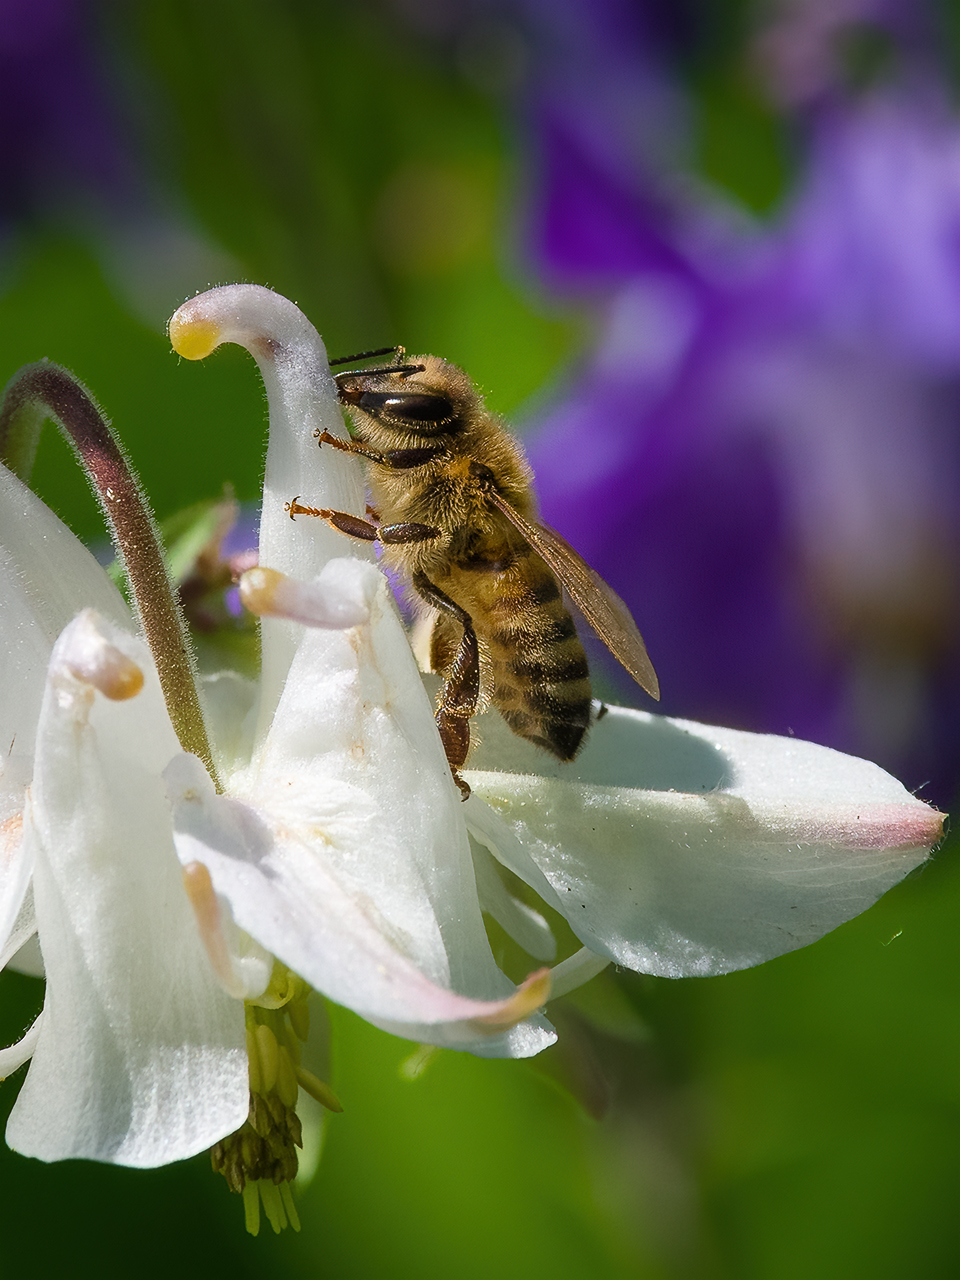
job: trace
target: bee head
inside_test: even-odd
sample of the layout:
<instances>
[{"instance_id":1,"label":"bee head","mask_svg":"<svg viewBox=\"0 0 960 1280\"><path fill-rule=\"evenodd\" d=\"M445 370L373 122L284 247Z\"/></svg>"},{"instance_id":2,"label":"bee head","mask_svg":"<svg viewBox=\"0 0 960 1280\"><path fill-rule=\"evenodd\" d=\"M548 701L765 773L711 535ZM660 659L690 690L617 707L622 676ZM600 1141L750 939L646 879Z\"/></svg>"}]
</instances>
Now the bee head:
<instances>
[{"instance_id":1,"label":"bee head","mask_svg":"<svg viewBox=\"0 0 960 1280\"><path fill-rule=\"evenodd\" d=\"M338 397L346 408L382 427L420 436L434 436L460 429L460 419L466 406L461 381L465 382L474 401L477 397L462 371L435 357L425 356L410 362L361 371L351 371L335 375Z\"/></svg>"}]
</instances>

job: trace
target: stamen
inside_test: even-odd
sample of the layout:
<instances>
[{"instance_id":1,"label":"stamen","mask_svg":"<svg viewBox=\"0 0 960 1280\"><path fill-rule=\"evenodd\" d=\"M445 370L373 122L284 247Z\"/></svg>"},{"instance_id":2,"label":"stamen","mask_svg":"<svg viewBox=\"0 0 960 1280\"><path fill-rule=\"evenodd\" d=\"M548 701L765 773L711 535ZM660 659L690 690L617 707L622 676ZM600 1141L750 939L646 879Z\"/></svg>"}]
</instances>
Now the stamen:
<instances>
[{"instance_id":1,"label":"stamen","mask_svg":"<svg viewBox=\"0 0 960 1280\"><path fill-rule=\"evenodd\" d=\"M262 1180L258 1186L265 1213L275 1233L279 1234L282 1229L287 1226L287 1219L282 1198L278 1186Z\"/></svg>"},{"instance_id":2,"label":"stamen","mask_svg":"<svg viewBox=\"0 0 960 1280\"><path fill-rule=\"evenodd\" d=\"M609 959L592 952L588 948L583 947L565 960L554 966L551 972L551 997L557 998L581 986L606 968L610 963Z\"/></svg>"},{"instance_id":3,"label":"stamen","mask_svg":"<svg viewBox=\"0 0 960 1280\"><path fill-rule=\"evenodd\" d=\"M280 1052L276 1037L270 1027L262 1023L257 1025L255 1034L260 1070L260 1093L267 1095L275 1091L279 1074Z\"/></svg>"},{"instance_id":4,"label":"stamen","mask_svg":"<svg viewBox=\"0 0 960 1280\"><path fill-rule=\"evenodd\" d=\"M310 1024L309 1007L306 999L293 999L286 1008L291 1028L295 1036L302 1042L307 1042Z\"/></svg>"},{"instance_id":5,"label":"stamen","mask_svg":"<svg viewBox=\"0 0 960 1280\"><path fill-rule=\"evenodd\" d=\"M0 1083L32 1057L38 1042L43 1019L42 1010L33 1023L27 1030L18 1042L6 1048L0 1050Z\"/></svg>"},{"instance_id":6,"label":"stamen","mask_svg":"<svg viewBox=\"0 0 960 1280\"><path fill-rule=\"evenodd\" d=\"M260 1222L260 1198L257 1183L247 1183L242 1190L245 1218L245 1226L248 1233L255 1237L259 1234Z\"/></svg>"},{"instance_id":7,"label":"stamen","mask_svg":"<svg viewBox=\"0 0 960 1280\"><path fill-rule=\"evenodd\" d=\"M341 1113L343 1109L342 1105L329 1086L308 1070L298 1066L296 1070L296 1078L299 1085L308 1095L327 1109L335 1113Z\"/></svg>"},{"instance_id":8,"label":"stamen","mask_svg":"<svg viewBox=\"0 0 960 1280\"><path fill-rule=\"evenodd\" d=\"M243 1196L246 1228L253 1235L259 1230L261 1206L275 1232L287 1225L301 1229L290 1187L298 1172L297 1148L302 1147L302 1128L295 1110L300 1087L331 1111L342 1110L329 1087L300 1065L300 1045L310 1024L305 1009L309 987L278 962L270 987L258 1003L246 1003L246 1024L249 1065L250 1105L247 1120L239 1130L221 1141L211 1150L212 1167L223 1174L231 1190Z\"/></svg>"},{"instance_id":9,"label":"stamen","mask_svg":"<svg viewBox=\"0 0 960 1280\"><path fill-rule=\"evenodd\" d=\"M281 1183L278 1189L291 1226L295 1231L300 1232L301 1226L290 1185L286 1183Z\"/></svg>"},{"instance_id":10,"label":"stamen","mask_svg":"<svg viewBox=\"0 0 960 1280\"><path fill-rule=\"evenodd\" d=\"M276 1093L282 1103L288 1108L292 1110L296 1107L299 1090L298 1080L295 1066L291 1059L290 1053L286 1051L280 1051L278 1057L276 1084Z\"/></svg>"}]
</instances>

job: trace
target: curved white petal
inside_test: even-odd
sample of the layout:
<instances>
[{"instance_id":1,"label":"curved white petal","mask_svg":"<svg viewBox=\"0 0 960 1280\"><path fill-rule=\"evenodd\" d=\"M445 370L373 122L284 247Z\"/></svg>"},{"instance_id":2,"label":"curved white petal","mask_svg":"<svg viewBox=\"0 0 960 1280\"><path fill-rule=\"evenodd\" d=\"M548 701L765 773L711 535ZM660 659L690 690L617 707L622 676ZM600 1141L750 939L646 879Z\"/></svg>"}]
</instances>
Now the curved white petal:
<instances>
[{"instance_id":1,"label":"curved white petal","mask_svg":"<svg viewBox=\"0 0 960 1280\"><path fill-rule=\"evenodd\" d=\"M206 291L181 306L170 321L170 336L175 349L188 358L203 358L225 341L243 346L255 357L268 395L270 422L259 544L259 562L294 578L311 581L330 557L349 555L372 561L372 547L344 537L319 519L289 517L284 506L298 495L311 505L364 515L365 503L362 470L355 460L330 447L320 450L314 432L322 430L347 438L323 344L314 327L293 303L261 285L237 284ZM262 626L262 658L260 735L265 734L300 636L295 624L284 620L265 619Z\"/></svg>"},{"instance_id":2,"label":"curved white petal","mask_svg":"<svg viewBox=\"0 0 960 1280\"><path fill-rule=\"evenodd\" d=\"M513 895L504 883L486 844L478 844L475 839L472 847L474 868L480 905L528 955L544 962L552 962L556 955L556 940L547 922L540 913ZM551 994L557 994L554 987Z\"/></svg>"},{"instance_id":3,"label":"curved white petal","mask_svg":"<svg viewBox=\"0 0 960 1280\"><path fill-rule=\"evenodd\" d=\"M37 734L36 766L23 834L35 852L34 893L47 981L44 1015L31 1066L7 1127L7 1142L16 1150L48 1161L79 1156L139 1167L166 1163L200 1151L239 1126L246 1117L248 1092L242 1006L225 995L214 979L196 931L175 851L160 771L178 748L148 652L142 643L85 612L72 622L55 646ZM141 668L146 682L140 694L111 701L71 672L88 666L96 636L104 647L106 666L114 649Z\"/></svg>"},{"instance_id":4,"label":"curved white petal","mask_svg":"<svg viewBox=\"0 0 960 1280\"><path fill-rule=\"evenodd\" d=\"M23 940L13 953L6 966L15 972L28 976L41 978L45 977L42 955L37 937L35 921L32 930Z\"/></svg>"},{"instance_id":5,"label":"curved white petal","mask_svg":"<svg viewBox=\"0 0 960 1280\"><path fill-rule=\"evenodd\" d=\"M92 555L40 499L0 463L0 634L0 907L0 951L4 948L22 904L32 870L30 855L20 839L24 790L32 775L36 730L51 649L58 635L79 610L90 604L115 621L129 621L129 612L120 595Z\"/></svg>"},{"instance_id":6,"label":"curved white petal","mask_svg":"<svg viewBox=\"0 0 960 1280\"><path fill-rule=\"evenodd\" d=\"M5 1079L31 1058L36 1048L43 1019L43 1012L40 1013L18 1042L8 1047L0 1050L0 1081Z\"/></svg>"},{"instance_id":7,"label":"curved white petal","mask_svg":"<svg viewBox=\"0 0 960 1280\"><path fill-rule=\"evenodd\" d=\"M432 713L386 587L375 567L354 562L353 573L379 582L369 625L345 631L309 630L304 635L266 743L249 768L230 779L227 790L242 806L206 793L202 778L185 776L177 763L169 781L183 801L176 809L180 858L207 863L217 892L228 898L240 926L323 993L379 1024L415 1038L496 1054L535 1052L551 1041L552 1032L527 1026L490 1036L465 1023L479 1015L476 1003L511 999L515 989L494 964L482 922L461 805L434 728Z\"/></svg>"},{"instance_id":8,"label":"curved white petal","mask_svg":"<svg viewBox=\"0 0 960 1280\"><path fill-rule=\"evenodd\" d=\"M56 638L78 611L89 605L117 623L129 622L130 614L120 595L91 554L56 516L26 485L0 464L0 597L4 601L0 616L0 760L0 822L21 809L23 788L29 781L36 727L50 654Z\"/></svg>"},{"instance_id":9,"label":"curved white petal","mask_svg":"<svg viewBox=\"0 0 960 1280\"><path fill-rule=\"evenodd\" d=\"M508 762L521 773L467 771L471 787L499 814L501 839L494 820L480 818L484 839L524 878L560 909L590 950L638 971L673 977L721 973L747 967L809 943L863 910L925 858L941 833L942 817L873 764L798 740L749 734L613 708L593 729L587 746L573 766L546 765L555 775L565 768L568 782L521 772L543 765L543 756L495 723L486 724L477 763Z\"/></svg>"},{"instance_id":10,"label":"curved white petal","mask_svg":"<svg viewBox=\"0 0 960 1280\"><path fill-rule=\"evenodd\" d=\"M551 993L556 998L580 987L608 967L610 961L607 957L598 955L587 947L583 947L563 961L556 965L551 971Z\"/></svg>"},{"instance_id":11,"label":"curved white petal","mask_svg":"<svg viewBox=\"0 0 960 1280\"><path fill-rule=\"evenodd\" d=\"M253 808L236 800L215 794L208 777L193 757L181 755L168 768L167 779L175 809L177 847L184 864L203 862L220 892L230 903L237 922L325 995L393 1033L417 1040L499 1056L524 1056L538 1052L554 1039L540 1024L511 1027L506 1033L491 1031L484 1021L506 1014L516 997L513 987L503 979L510 994L489 1002L463 996L430 980L409 958L403 937L378 915L376 906L338 876L326 858L318 857L315 842L296 838L294 832L275 832Z\"/></svg>"},{"instance_id":12,"label":"curved white petal","mask_svg":"<svg viewBox=\"0 0 960 1280\"><path fill-rule=\"evenodd\" d=\"M376 589L370 577L354 572L355 565L367 563L351 557L338 557L328 561L317 578L309 582L293 578L276 570L262 566L247 571L241 577L239 583L241 601L249 611L259 616L279 617L311 627L343 630L369 621L371 599Z\"/></svg>"},{"instance_id":13,"label":"curved white petal","mask_svg":"<svg viewBox=\"0 0 960 1280\"><path fill-rule=\"evenodd\" d=\"M23 822L21 813L15 813L0 824L0 970L35 927L32 899L28 895L33 868L32 852L23 839ZM22 792L19 803L23 803Z\"/></svg>"},{"instance_id":14,"label":"curved white petal","mask_svg":"<svg viewBox=\"0 0 960 1280\"><path fill-rule=\"evenodd\" d=\"M29 884L23 893L20 908L11 926L4 935L0 934L0 971L9 965L21 972L32 973L36 976L43 976L42 957L38 966L34 965L23 969L13 962L24 947L36 938L37 926L32 889ZM24 858L24 864L32 874L32 857L29 865ZM30 965L30 955L25 958Z\"/></svg>"}]
</instances>

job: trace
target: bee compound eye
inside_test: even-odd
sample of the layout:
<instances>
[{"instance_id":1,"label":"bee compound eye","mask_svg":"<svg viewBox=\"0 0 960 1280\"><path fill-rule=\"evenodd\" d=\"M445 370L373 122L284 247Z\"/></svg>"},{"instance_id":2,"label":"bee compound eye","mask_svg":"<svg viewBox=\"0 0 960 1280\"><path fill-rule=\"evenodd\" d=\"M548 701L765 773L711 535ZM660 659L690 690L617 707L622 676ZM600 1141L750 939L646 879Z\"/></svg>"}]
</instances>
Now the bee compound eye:
<instances>
[{"instance_id":1,"label":"bee compound eye","mask_svg":"<svg viewBox=\"0 0 960 1280\"><path fill-rule=\"evenodd\" d=\"M382 392L364 391L356 402L358 408L376 418L382 417L416 424L421 423L439 424L452 419L454 415L453 407L447 397L439 394L408 392Z\"/></svg>"}]
</instances>

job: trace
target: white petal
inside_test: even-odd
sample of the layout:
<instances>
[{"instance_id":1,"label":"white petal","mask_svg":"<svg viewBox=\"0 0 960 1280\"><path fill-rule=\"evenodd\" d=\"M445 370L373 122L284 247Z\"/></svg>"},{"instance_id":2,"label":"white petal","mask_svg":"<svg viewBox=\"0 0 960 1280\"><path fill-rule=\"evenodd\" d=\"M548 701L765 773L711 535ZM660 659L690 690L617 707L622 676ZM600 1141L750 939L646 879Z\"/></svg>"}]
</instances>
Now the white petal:
<instances>
[{"instance_id":1,"label":"white petal","mask_svg":"<svg viewBox=\"0 0 960 1280\"><path fill-rule=\"evenodd\" d=\"M18 812L0 824L0 970L35 928L32 899L28 893L33 867L32 853L23 840L23 824L21 816Z\"/></svg>"},{"instance_id":2,"label":"white petal","mask_svg":"<svg viewBox=\"0 0 960 1280\"><path fill-rule=\"evenodd\" d=\"M374 559L371 546L344 537L321 520L303 517L291 521L284 505L296 497L313 506L364 514L365 506L363 474L357 461L330 447L319 448L314 432L322 430L347 438L322 341L313 326L292 302L261 286L237 284L211 290L186 302L171 319L170 334L175 349L189 358L201 358L223 342L237 343L249 350L258 363L268 396L270 423L259 545L259 562L291 577L311 581L330 557L350 555L366 560ZM262 688L261 733L265 734L300 635L294 623L265 619L262 629Z\"/></svg>"},{"instance_id":3,"label":"white petal","mask_svg":"<svg viewBox=\"0 0 960 1280\"><path fill-rule=\"evenodd\" d=\"M546 962L552 961L556 954L556 941L544 917L509 891L503 881L493 858L485 845L474 843L472 847L474 868L481 908L492 916L510 937L520 945L529 955Z\"/></svg>"},{"instance_id":4,"label":"white petal","mask_svg":"<svg viewBox=\"0 0 960 1280\"><path fill-rule=\"evenodd\" d=\"M208 796L178 812L180 858L207 862L217 891L231 901L237 923L319 990L372 1020L411 1037L493 1053L535 1052L551 1041L550 1032L527 1026L491 1037L466 1026L443 1027L472 1018L470 1002L508 999L514 988L495 965L483 927L459 796L441 750L430 707L384 583L369 625L344 632L311 630L304 636L266 744L248 771L231 778L227 789L244 807ZM197 788L189 778L171 779L185 797Z\"/></svg>"},{"instance_id":5,"label":"white petal","mask_svg":"<svg viewBox=\"0 0 960 1280\"><path fill-rule=\"evenodd\" d=\"M587 948L583 947L565 960L554 966L551 972L551 990L552 998L557 998L583 985L606 968L611 963L607 957L598 955Z\"/></svg>"},{"instance_id":6,"label":"white petal","mask_svg":"<svg viewBox=\"0 0 960 1280\"><path fill-rule=\"evenodd\" d=\"M213 970L225 991L238 1000L256 1000L265 993L273 977L274 957L236 925L229 902L215 892L209 870L204 862L194 860L183 863L183 879L202 941ZM185 769L184 777L190 779L190 799L195 800L200 792L195 784L202 778L203 770L198 773L196 757L177 757L170 769L170 776L177 778L179 769ZM175 804L186 798L182 794L175 797ZM199 786L202 791L205 784L201 780Z\"/></svg>"},{"instance_id":7,"label":"white petal","mask_svg":"<svg viewBox=\"0 0 960 1280\"><path fill-rule=\"evenodd\" d=\"M545 765L570 781L516 774L468 771L471 787L496 810L508 838L498 842L495 823L485 822L486 841L497 846L512 869L542 891L542 877L550 884L546 899L559 906L583 942L592 950L640 972L671 976L720 973L746 967L807 944L863 910L925 858L939 836L943 819L876 766L806 742L715 728L614 708L594 727L587 748L572 766ZM493 723L485 725L479 764L495 758L528 768L542 763L542 756Z\"/></svg>"},{"instance_id":8,"label":"white petal","mask_svg":"<svg viewBox=\"0 0 960 1280\"><path fill-rule=\"evenodd\" d=\"M14 1149L47 1161L80 1156L139 1167L165 1163L198 1152L243 1123L248 1106L242 1006L225 995L214 980L195 928L172 841L171 820L160 777L163 766L179 749L145 645L83 614L64 633L54 649L37 737L37 760L23 837L35 848L34 894L48 984L43 1021L31 1066L7 1128L7 1141ZM71 674L84 654L90 660L90 628L143 669L146 684L138 696L111 701Z\"/></svg>"},{"instance_id":9,"label":"white petal","mask_svg":"<svg viewBox=\"0 0 960 1280\"><path fill-rule=\"evenodd\" d=\"M39 968L35 965L24 969L14 962L23 948L36 938L37 927L32 888L28 885L22 897L20 908L11 926L7 931L5 936L0 935L0 971L9 965L17 971L32 973L36 976L43 976L42 956L39 961ZM30 965L30 955L26 959Z\"/></svg>"},{"instance_id":10,"label":"white petal","mask_svg":"<svg viewBox=\"0 0 960 1280\"><path fill-rule=\"evenodd\" d=\"M405 941L377 912L376 906L342 883L312 845L283 834L278 840L252 808L236 800L215 794L208 778L192 757L182 756L172 762L167 774L171 797L176 799L177 846L184 863L203 862L221 893L230 901L237 921L324 994L386 1029L411 1039L500 1056L525 1056L540 1051L555 1038L541 1026L522 1025L494 1033L482 1022L507 1011L516 994L504 978L509 994L498 1000L485 1001L465 997L431 981L411 961Z\"/></svg>"},{"instance_id":11,"label":"white petal","mask_svg":"<svg viewBox=\"0 0 960 1280\"><path fill-rule=\"evenodd\" d=\"M222 776L228 776L249 761L253 746L257 705L257 688L253 682L232 671L223 671L201 677L202 700L205 718L218 772Z\"/></svg>"},{"instance_id":12,"label":"white petal","mask_svg":"<svg viewBox=\"0 0 960 1280\"><path fill-rule=\"evenodd\" d=\"M16 949L5 967L15 972L28 976L40 978L45 977L45 970L34 923L33 930Z\"/></svg>"},{"instance_id":13,"label":"white petal","mask_svg":"<svg viewBox=\"0 0 960 1280\"><path fill-rule=\"evenodd\" d=\"M43 1013L41 1012L19 1041L5 1049L0 1050L0 1081L4 1080L32 1057L38 1041L43 1019Z\"/></svg>"},{"instance_id":14,"label":"white petal","mask_svg":"<svg viewBox=\"0 0 960 1280\"><path fill-rule=\"evenodd\" d=\"M29 781L36 727L51 649L59 633L82 608L89 606L118 623L129 622L129 612L121 597L93 556L37 496L0 464L0 597L4 601L0 616L0 750L0 822L21 809L23 788Z\"/></svg>"}]
</instances>

